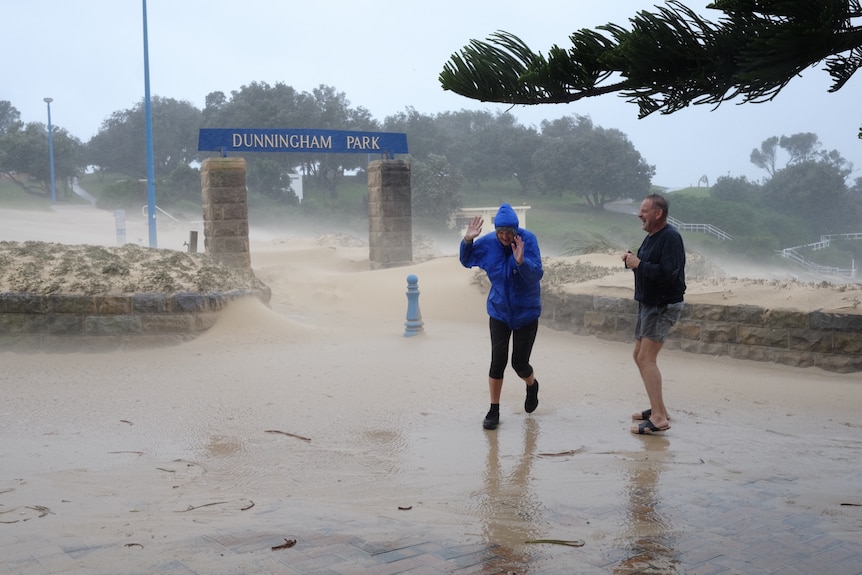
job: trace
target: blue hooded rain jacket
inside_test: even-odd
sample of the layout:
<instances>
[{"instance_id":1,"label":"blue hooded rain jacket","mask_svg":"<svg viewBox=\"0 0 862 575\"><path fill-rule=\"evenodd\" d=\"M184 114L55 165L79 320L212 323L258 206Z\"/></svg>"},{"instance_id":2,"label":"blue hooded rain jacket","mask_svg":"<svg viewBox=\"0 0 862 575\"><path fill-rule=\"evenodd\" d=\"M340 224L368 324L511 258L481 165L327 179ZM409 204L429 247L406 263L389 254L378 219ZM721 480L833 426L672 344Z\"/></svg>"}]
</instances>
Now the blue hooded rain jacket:
<instances>
[{"instance_id":1,"label":"blue hooded rain jacket","mask_svg":"<svg viewBox=\"0 0 862 575\"><path fill-rule=\"evenodd\" d=\"M511 329L518 329L535 321L541 314L540 282L544 274L540 251L536 236L528 230L520 228L517 214L509 204L501 204L492 224L496 227L513 227L524 242L524 259L521 265L517 265L510 246L504 246L497 238L495 233L488 233L478 237L470 244L462 240L460 247L460 261L465 268L478 267L487 273L491 286L487 301L487 311L490 316L506 323Z\"/></svg>"}]
</instances>

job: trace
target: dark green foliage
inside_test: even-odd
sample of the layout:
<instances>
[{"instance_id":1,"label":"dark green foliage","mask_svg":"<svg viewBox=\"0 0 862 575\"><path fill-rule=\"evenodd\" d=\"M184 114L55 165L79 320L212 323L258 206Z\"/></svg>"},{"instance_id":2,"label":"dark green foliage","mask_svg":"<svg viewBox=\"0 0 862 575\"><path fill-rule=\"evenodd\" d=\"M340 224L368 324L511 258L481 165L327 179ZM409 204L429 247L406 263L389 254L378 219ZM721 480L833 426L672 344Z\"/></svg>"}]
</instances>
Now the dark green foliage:
<instances>
[{"instance_id":1,"label":"dark green foliage","mask_svg":"<svg viewBox=\"0 0 862 575\"><path fill-rule=\"evenodd\" d=\"M0 136L14 129L20 122L20 112L8 101L0 100Z\"/></svg>"},{"instance_id":2,"label":"dark green foliage","mask_svg":"<svg viewBox=\"0 0 862 575\"><path fill-rule=\"evenodd\" d=\"M50 163L46 161L49 150L49 139L46 125L34 122L24 125L19 122L8 121L6 129L0 131L0 172L15 183L22 189L30 193L48 196L51 188ZM79 140L71 136L63 129L52 125L53 134L54 166L57 191L66 190L65 181L79 174L82 170L84 148Z\"/></svg>"},{"instance_id":3,"label":"dark green foliage","mask_svg":"<svg viewBox=\"0 0 862 575\"><path fill-rule=\"evenodd\" d=\"M806 258L814 260L823 265L845 268L849 268L851 263L854 262L857 269L862 265L862 240L842 239L833 239L828 248L817 250L816 252L810 251L803 254Z\"/></svg>"},{"instance_id":4,"label":"dark green foliage","mask_svg":"<svg viewBox=\"0 0 862 575\"><path fill-rule=\"evenodd\" d=\"M428 218L445 223L462 208L461 184L463 179L458 170L453 169L445 157L431 154L423 161L417 160L411 161L411 186L413 215Z\"/></svg>"},{"instance_id":5,"label":"dark green foliage","mask_svg":"<svg viewBox=\"0 0 862 575\"><path fill-rule=\"evenodd\" d=\"M722 242L722 247L738 254L768 255L777 249L813 242L811 232L802 220L794 217L777 213L773 210L754 202L727 201L714 198L695 198L670 194L668 197L670 202L669 215L684 223L695 224L710 224L732 235L734 240Z\"/></svg>"},{"instance_id":6,"label":"dark green foliage","mask_svg":"<svg viewBox=\"0 0 862 575\"><path fill-rule=\"evenodd\" d=\"M139 209L148 202L147 189L147 182L145 181L127 179L105 185L102 194L98 197L96 205L99 208L108 210L125 209Z\"/></svg>"},{"instance_id":7,"label":"dark green foliage","mask_svg":"<svg viewBox=\"0 0 862 575\"><path fill-rule=\"evenodd\" d=\"M838 91L862 64L862 28L852 25L862 14L859 0L717 0L708 6L723 13L717 22L706 20L680 2L671 0L654 12L642 11L630 18L630 30L611 22L594 30L582 29L570 34L571 48L551 47L546 57L529 49L516 35L502 31L492 34L485 42L473 40L446 63L439 77L442 88L476 100L516 104L566 103L615 92L638 106L640 118L656 112L670 114L693 104L715 105L738 98L745 102L764 102L773 99L798 73L823 61L833 81L830 91Z\"/></svg>"},{"instance_id":8,"label":"dark green foliage","mask_svg":"<svg viewBox=\"0 0 862 575\"><path fill-rule=\"evenodd\" d=\"M345 94L330 86L321 85L310 92L300 92L281 82L271 85L265 82L252 82L227 97L221 92L210 93L206 99L206 108L202 111L203 127L272 128L301 128L376 131L381 128L364 107L352 108ZM266 161L278 163L285 175L301 165L301 172L306 174L304 191L311 196L316 192L327 195L332 199L338 198L338 187L343 181L345 171L366 167L369 158L364 154L288 153L248 153L246 157L265 156ZM270 190L282 189L271 181L271 175L262 176L260 185Z\"/></svg>"},{"instance_id":9,"label":"dark green foliage","mask_svg":"<svg viewBox=\"0 0 862 575\"><path fill-rule=\"evenodd\" d=\"M587 116L567 116L554 121L542 123L541 145L532 157L535 186L539 192L556 196L574 194L584 199L592 208L601 208L609 201L624 198L645 196L650 189L654 168L647 163L622 132L595 126Z\"/></svg>"},{"instance_id":10,"label":"dark green foliage","mask_svg":"<svg viewBox=\"0 0 862 575\"><path fill-rule=\"evenodd\" d=\"M726 201L745 202L754 203L759 201L761 190L759 185L750 181L744 176L737 177L725 176L719 176L709 191L709 195L716 199Z\"/></svg>"},{"instance_id":11,"label":"dark green foliage","mask_svg":"<svg viewBox=\"0 0 862 575\"><path fill-rule=\"evenodd\" d=\"M144 178L148 177L147 162L146 118L143 100L133 108L116 112L103 122L100 130L88 143L88 164L96 166L101 170L123 173L135 178ZM169 98L153 97L151 103L154 170L157 178L167 178L178 166L188 165L197 158L197 147L198 131L201 125L201 112L190 103Z\"/></svg>"},{"instance_id":12,"label":"dark green foliage","mask_svg":"<svg viewBox=\"0 0 862 575\"><path fill-rule=\"evenodd\" d=\"M201 177L200 170L186 165L180 165L173 170L165 183L169 187L170 193L176 200L183 200L200 203L201 201ZM163 196L168 191L163 188L159 189Z\"/></svg>"},{"instance_id":13,"label":"dark green foliage","mask_svg":"<svg viewBox=\"0 0 862 575\"><path fill-rule=\"evenodd\" d=\"M851 200L845 181L845 175L840 168L823 161L806 161L789 166L778 172L763 185L763 196L765 204L777 212L797 217L804 222L812 234L824 234L843 233L857 230L849 228L860 225L858 208Z\"/></svg>"},{"instance_id":14,"label":"dark green foliage","mask_svg":"<svg viewBox=\"0 0 862 575\"><path fill-rule=\"evenodd\" d=\"M298 197L290 188L290 177L276 161L261 157L255 157L248 165L246 178L248 190L273 199L281 203L295 205L299 203ZM260 154L254 154L254 156L260 156Z\"/></svg>"}]
</instances>

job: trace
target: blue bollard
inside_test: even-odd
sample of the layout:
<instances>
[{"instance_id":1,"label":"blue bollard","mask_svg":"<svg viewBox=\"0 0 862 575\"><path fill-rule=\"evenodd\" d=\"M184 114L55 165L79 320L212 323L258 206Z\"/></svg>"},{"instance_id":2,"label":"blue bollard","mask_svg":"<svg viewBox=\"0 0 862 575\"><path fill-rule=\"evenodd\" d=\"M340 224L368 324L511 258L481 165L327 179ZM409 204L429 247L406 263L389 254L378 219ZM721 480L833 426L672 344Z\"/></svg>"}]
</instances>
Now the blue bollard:
<instances>
[{"instance_id":1,"label":"blue bollard","mask_svg":"<svg viewBox=\"0 0 862 575\"><path fill-rule=\"evenodd\" d=\"M406 293L408 302L408 305L406 317L404 337L409 337L421 334L424 332L423 322L421 318L421 313L419 307L419 303L418 276L411 274L407 276L408 289Z\"/></svg>"}]
</instances>

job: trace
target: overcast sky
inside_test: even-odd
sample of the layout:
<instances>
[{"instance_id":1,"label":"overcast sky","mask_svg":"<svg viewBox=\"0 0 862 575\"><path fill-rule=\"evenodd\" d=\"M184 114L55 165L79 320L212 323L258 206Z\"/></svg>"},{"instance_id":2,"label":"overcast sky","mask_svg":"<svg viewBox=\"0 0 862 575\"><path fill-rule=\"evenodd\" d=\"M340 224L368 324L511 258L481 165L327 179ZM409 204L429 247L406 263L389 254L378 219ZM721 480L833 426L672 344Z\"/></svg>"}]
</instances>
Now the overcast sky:
<instances>
[{"instance_id":1,"label":"overcast sky","mask_svg":"<svg viewBox=\"0 0 862 575\"><path fill-rule=\"evenodd\" d=\"M150 95L186 100L202 110L206 95L216 90L229 94L252 82L283 83L305 93L324 83L345 94L352 107L366 107L378 121L412 106L423 115L465 109L496 111L509 109L504 105L477 102L442 90L437 77L450 56L472 41L502 29L521 37L533 50L546 53L553 43L568 48L570 32L613 22L628 27L628 17L661 3L630 0L531 0L442 0L401 3L320 0L301 2L274 0L148 0ZM9 100L25 122L47 122L46 97L52 97L52 121L86 143L113 112L134 107L144 96L143 19L142 0L3 0L0 10L4 24L0 42L0 100ZM738 105L727 102L715 110L700 105L672 115L637 119L637 107L614 94L566 105L521 106L510 110L525 126L567 115L587 115L599 126L622 130L656 171L654 183L672 188L696 185L703 175L712 184L719 175L761 177L766 175L749 162L749 153L768 137L814 131L826 149L836 149L856 167L851 178L862 176L862 141L856 137L862 121L862 77L858 73L839 93L829 94L830 77L819 66L795 80L772 103ZM705 9L706 0L686 4L715 19L717 12Z\"/></svg>"}]
</instances>

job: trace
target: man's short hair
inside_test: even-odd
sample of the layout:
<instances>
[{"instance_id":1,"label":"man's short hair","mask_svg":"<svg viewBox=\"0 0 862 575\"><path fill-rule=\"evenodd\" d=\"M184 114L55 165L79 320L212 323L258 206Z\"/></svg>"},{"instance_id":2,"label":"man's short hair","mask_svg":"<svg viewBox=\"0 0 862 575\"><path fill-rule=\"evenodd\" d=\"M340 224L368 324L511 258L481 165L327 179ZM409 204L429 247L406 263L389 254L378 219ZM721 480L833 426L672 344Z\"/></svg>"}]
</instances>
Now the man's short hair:
<instances>
[{"instance_id":1,"label":"man's short hair","mask_svg":"<svg viewBox=\"0 0 862 575\"><path fill-rule=\"evenodd\" d=\"M665 197L659 194L651 194L646 197L651 200L654 207L656 207L662 210L663 216L665 219L669 213L669 203Z\"/></svg>"}]
</instances>

